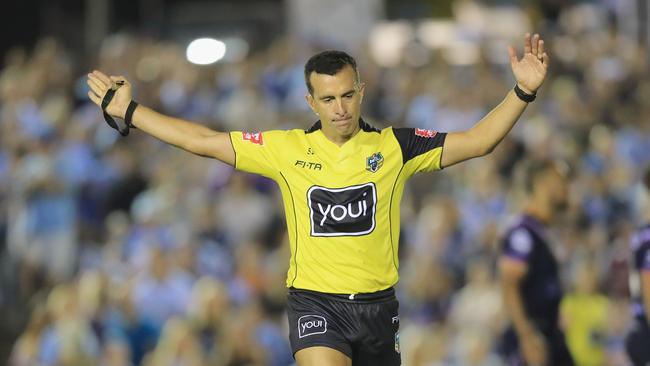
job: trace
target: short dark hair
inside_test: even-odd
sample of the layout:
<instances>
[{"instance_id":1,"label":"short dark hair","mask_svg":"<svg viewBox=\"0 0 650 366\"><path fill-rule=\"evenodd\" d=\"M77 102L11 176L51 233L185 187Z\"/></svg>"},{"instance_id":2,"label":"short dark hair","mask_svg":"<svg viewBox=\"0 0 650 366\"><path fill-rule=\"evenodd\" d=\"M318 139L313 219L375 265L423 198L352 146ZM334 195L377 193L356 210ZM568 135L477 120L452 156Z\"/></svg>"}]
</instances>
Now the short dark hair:
<instances>
[{"instance_id":1,"label":"short dark hair","mask_svg":"<svg viewBox=\"0 0 650 366\"><path fill-rule=\"evenodd\" d=\"M305 65L304 71L304 75L307 88L310 94L313 95L313 87L309 79L312 72L315 72L320 74L335 75L347 65L352 67L358 80L359 77L356 60L346 52L334 50L328 50L318 53L310 58Z\"/></svg>"},{"instance_id":2,"label":"short dark hair","mask_svg":"<svg viewBox=\"0 0 650 366\"><path fill-rule=\"evenodd\" d=\"M532 192L536 183L539 178L544 176L548 171L556 171L569 178L571 172L568 164L564 160L546 159L542 159L529 162L525 167L524 174L525 187L528 192Z\"/></svg>"}]
</instances>

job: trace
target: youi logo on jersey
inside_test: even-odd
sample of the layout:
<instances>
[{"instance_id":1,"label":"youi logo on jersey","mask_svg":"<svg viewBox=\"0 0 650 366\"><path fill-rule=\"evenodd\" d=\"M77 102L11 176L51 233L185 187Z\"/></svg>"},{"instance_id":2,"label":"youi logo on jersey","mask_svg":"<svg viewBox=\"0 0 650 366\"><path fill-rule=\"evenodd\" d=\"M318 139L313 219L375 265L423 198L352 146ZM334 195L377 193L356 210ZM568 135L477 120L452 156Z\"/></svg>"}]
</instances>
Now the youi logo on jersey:
<instances>
[{"instance_id":1,"label":"youi logo on jersey","mask_svg":"<svg viewBox=\"0 0 650 366\"><path fill-rule=\"evenodd\" d=\"M312 186L307 193L310 212L311 236L359 236L368 234L374 230L377 195L374 183L366 183L366 184L334 189L317 186Z\"/></svg>"}]
</instances>

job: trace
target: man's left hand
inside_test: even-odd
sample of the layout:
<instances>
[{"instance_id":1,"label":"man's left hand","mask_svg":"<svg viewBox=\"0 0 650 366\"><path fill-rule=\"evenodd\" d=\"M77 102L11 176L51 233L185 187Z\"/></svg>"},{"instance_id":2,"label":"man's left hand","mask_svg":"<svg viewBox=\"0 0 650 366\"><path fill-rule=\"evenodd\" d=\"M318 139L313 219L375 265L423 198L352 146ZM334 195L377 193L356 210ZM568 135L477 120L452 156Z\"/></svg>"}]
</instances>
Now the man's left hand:
<instances>
[{"instance_id":1,"label":"man's left hand","mask_svg":"<svg viewBox=\"0 0 650 366\"><path fill-rule=\"evenodd\" d=\"M527 93L532 94L540 87L546 76L548 65L550 61L548 56L544 49L544 42L537 33L531 37L531 33L526 33L524 41L524 54L520 61L518 58L515 49L510 45L508 49L511 66L517 83L521 89Z\"/></svg>"}]
</instances>

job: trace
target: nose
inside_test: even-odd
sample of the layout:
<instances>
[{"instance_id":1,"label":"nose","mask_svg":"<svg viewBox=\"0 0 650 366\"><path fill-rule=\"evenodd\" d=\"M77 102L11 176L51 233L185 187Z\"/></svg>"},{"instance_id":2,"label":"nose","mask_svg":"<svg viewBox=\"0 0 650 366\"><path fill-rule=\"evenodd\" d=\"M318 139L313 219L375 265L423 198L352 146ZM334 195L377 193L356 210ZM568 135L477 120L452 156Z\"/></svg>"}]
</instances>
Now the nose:
<instances>
[{"instance_id":1,"label":"nose","mask_svg":"<svg viewBox=\"0 0 650 366\"><path fill-rule=\"evenodd\" d=\"M346 109L342 100L343 99L337 99L335 105L335 113L338 115L342 116L346 115Z\"/></svg>"}]
</instances>

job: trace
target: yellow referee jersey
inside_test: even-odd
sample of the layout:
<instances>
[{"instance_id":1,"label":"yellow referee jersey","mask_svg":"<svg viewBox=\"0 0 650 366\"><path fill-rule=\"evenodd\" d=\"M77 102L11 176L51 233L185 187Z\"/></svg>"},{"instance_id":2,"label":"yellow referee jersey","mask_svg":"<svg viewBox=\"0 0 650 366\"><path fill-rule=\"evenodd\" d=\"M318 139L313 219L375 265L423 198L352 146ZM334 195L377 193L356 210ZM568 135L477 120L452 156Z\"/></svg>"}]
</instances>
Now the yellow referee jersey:
<instances>
[{"instance_id":1,"label":"yellow referee jersey","mask_svg":"<svg viewBox=\"0 0 650 366\"><path fill-rule=\"evenodd\" d=\"M266 176L276 181L282 193L291 247L291 257L286 286L329 293L348 294L376 292L394 285L398 280L398 242L400 226L400 202L406 180L416 172L439 170L443 147L446 134L427 130L408 128L387 128L379 130L360 120L361 131L340 147L327 139L321 130L320 121L307 130L275 130L255 133L231 131L230 136L236 156L235 165L237 169Z\"/></svg>"}]
</instances>

